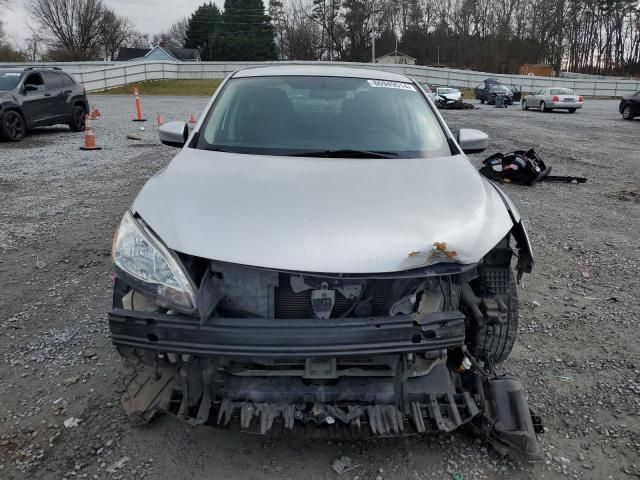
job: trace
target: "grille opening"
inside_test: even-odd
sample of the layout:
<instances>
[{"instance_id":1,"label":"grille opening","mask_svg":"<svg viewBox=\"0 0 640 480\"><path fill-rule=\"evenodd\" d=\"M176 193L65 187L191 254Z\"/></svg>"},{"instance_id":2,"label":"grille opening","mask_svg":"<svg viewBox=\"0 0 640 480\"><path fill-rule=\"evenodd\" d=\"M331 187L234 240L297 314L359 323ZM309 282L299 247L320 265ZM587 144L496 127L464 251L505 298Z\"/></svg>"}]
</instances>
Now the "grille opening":
<instances>
[{"instance_id":1,"label":"grille opening","mask_svg":"<svg viewBox=\"0 0 640 480\"><path fill-rule=\"evenodd\" d=\"M292 290L290 282L290 275L282 273L279 276L279 285L275 290L275 317L284 319L307 318L314 317L311 301L311 289L297 293ZM371 316L382 316L388 314L389 295L391 291L391 280L368 280L362 294L360 300L369 300L372 308ZM335 295L335 303L330 318L339 318L348 313L347 317L355 317L352 306L355 300L346 299L337 289Z\"/></svg>"}]
</instances>

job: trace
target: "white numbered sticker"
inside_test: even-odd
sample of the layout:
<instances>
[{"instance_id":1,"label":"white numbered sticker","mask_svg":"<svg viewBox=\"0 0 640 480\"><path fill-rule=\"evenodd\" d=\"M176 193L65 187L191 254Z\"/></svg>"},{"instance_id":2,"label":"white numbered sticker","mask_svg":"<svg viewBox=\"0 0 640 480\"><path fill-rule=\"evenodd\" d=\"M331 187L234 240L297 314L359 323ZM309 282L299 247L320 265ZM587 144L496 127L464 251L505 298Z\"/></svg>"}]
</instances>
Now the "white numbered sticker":
<instances>
[{"instance_id":1,"label":"white numbered sticker","mask_svg":"<svg viewBox=\"0 0 640 480\"><path fill-rule=\"evenodd\" d=\"M412 85L399 82L388 81L380 80L368 80L369 85L373 87L384 88L391 88L404 90L409 91L416 91L415 87Z\"/></svg>"}]
</instances>

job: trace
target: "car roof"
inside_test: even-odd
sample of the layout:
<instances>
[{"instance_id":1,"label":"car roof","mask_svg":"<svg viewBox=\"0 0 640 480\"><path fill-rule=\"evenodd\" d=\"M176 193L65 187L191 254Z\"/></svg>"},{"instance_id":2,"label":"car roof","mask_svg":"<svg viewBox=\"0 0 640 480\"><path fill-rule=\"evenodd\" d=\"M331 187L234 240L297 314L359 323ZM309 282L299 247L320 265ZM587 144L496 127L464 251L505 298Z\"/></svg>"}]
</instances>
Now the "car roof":
<instances>
[{"instance_id":1,"label":"car roof","mask_svg":"<svg viewBox=\"0 0 640 480\"><path fill-rule=\"evenodd\" d=\"M361 78L401 82L412 82L412 80L405 75L363 67L347 67L331 65L283 65L277 66L250 67L235 72L232 77L239 78L277 76L322 76L356 78Z\"/></svg>"},{"instance_id":2,"label":"car roof","mask_svg":"<svg viewBox=\"0 0 640 480\"><path fill-rule=\"evenodd\" d=\"M24 71L24 68L6 67L8 68L2 67L0 65L0 71L3 72L11 72L20 73Z\"/></svg>"}]
</instances>

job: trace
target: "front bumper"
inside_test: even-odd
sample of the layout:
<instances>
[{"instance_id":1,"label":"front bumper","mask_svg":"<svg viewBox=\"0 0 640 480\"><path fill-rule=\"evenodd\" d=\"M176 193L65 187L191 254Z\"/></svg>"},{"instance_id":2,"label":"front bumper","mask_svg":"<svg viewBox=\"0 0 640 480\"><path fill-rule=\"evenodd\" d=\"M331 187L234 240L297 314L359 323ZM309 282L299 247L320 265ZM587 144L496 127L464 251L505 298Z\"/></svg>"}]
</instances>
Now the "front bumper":
<instances>
[{"instance_id":1,"label":"front bumper","mask_svg":"<svg viewBox=\"0 0 640 480\"><path fill-rule=\"evenodd\" d=\"M436 351L463 345L465 332L464 315L457 311L438 312L388 317L329 319L324 320L312 319L225 318L213 317L205 321L187 316L114 309L110 314L110 327L113 344L117 346L138 348L160 352L169 352L206 357L275 358L342 357L352 355L371 355Z\"/></svg>"}]
</instances>

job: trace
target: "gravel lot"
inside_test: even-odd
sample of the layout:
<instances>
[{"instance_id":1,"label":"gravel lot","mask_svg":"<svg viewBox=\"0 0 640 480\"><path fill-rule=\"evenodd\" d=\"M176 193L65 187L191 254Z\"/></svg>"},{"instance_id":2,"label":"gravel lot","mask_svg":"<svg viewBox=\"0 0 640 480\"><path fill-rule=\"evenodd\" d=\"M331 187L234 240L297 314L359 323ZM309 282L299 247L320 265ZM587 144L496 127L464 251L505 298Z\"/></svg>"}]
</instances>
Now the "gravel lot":
<instances>
[{"instance_id":1,"label":"gravel lot","mask_svg":"<svg viewBox=\"0 0 640 480\"><path fill-rule=\"evenodd\" d=\"M624 122L617 111L617 101L589 101L578 114L528 112L482 106L478 110L443 112L451 128L474 127L488 131L492 140L489 151L472 159L477 164L491 152L533 147L554 165L554 173L589 177L585 185L543 184L532 187L505 186L525 219L534 247L537 264L533 274L525 277L521 295L520 339L504 368L522 378L532 403L541 411L548 431L541 438L547 461L532 467L501 458L467 432L421 438L349 443L279 440L187 426L172 418L162 418L147 429L130 427L119 404L123 366L109 343L106 311L110 308L111 268L109 256L112 236L121 216L145 181L168 162L176 150L159 145L154 119L159 112L169 119L187 119L189 112L200 113L206 98L145 97L142 103L149 120L143 133L134 122L131 97L95 96L89 100L100 108L104 117L94 124L100 152L79 152L84 136L59 128L42 129L18 144L0 143L0 479L114 478L119 479L336 479L330 463L344 453L361 466L341 479L445 479L461 473L463 479L549 479L560 478L619 479L640 477L640 348L639 344L640 286L640 121ZM76 427L65 428L62 423L71 416L80 420ZM142 142L127 141L126 133L141 133ZM123 466L112 473L107 469L121 459Z\"/></svg>"}]
</instances>

